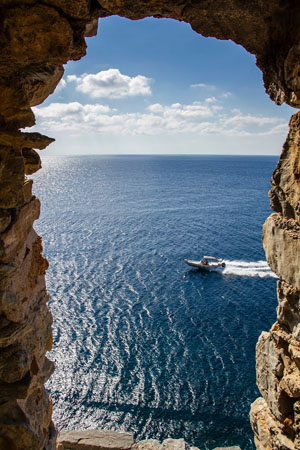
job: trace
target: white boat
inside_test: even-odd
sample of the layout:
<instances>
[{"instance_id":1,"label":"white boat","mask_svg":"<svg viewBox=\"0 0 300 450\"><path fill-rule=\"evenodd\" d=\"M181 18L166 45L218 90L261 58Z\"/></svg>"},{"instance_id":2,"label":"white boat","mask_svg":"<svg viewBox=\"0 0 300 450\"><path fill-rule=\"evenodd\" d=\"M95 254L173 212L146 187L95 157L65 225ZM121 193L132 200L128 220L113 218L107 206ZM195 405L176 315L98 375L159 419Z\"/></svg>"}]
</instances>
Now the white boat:
<instances>
[{"instance_id":1,"label":"white boat","mask_svg":"<svg viewBox=\"0 0 300 450\"><path fill-rule=\"evenodd\" d=\"M202 260L198 261L184 259L184 262L190 266L208 271L216 271L223 270L225 267L225 263L222 259L213 257L214 256L204 256Z\"/></svg>"}]
</instances>

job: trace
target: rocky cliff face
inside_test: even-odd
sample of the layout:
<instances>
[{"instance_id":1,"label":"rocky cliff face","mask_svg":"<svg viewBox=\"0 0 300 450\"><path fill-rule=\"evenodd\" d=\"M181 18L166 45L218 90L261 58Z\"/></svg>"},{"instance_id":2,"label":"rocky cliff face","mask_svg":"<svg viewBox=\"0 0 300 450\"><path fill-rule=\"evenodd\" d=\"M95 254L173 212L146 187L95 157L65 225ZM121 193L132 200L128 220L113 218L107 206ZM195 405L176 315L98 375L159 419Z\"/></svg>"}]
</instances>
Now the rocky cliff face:
<instances>
[{"instance_id":1,"label":"rocky cliff face","mask_svg":"<svg viewBox=\"0 0 300 450\"><path fill-rule=\"evenodd\" d=\"M273 448L296 449L300 448L300 272L299 267L300 259L300 190L299 178L300 172L300 113L296 113L290 120L290 132L284 145L282 154L271 180L272 186L269 194L272 208L276 212L267 219L263 228L263 243L269 265L280 278L277 291L279 305L277 309L277 321L269 332L263 332L258 341L256 350L257 372L257 383L263 398L257 399L251 407L251 420L258 448Z\"/></svg>"},{"instance_id":2,"label":"rocky cliff face","mask_svg":"<svg viewBox=\"0 0 300 450\"><path fill-rule=\"evenodd\" d=\"M39 215L39 200L31 195L32 182L25 177L41 168L40 159L34 149L44 149L52 140L37 133L22 133L19 129L32 126L35 121L31 107L40 104L55 88L63 74L63 64L70 60L80 59L85 53L86 44L84 38L97 32L97 18L115 14L134 19L150 16L168 17L189 22L196 32L221 39L230 39L242 45L257 57L257 64L262 71L267 94L278 104L285 102L295 107L300 107L300 3L294 0L243 0L74 0L48 0L40 3L35 0L0 0L0 286L0 448L16 450L53 450L55 446L55 429L51 421L51 401L43 386L54 367L44 354L51 348L51 315L47 307L48 296L45 284L46 259L42 256L41 240L34 231L32 225ZM296 114L291 120L290 131L280 160L272 178L271 203L275 212L264 225L264 244L269 263L280 278L278 289L278 321L269 333L263 333L257 346L257 380L263 398L256 401L252 408L251 418L258 449L278 448L283 449L300 448L300 387L299 298L300 284L299 255L300 230L299 181L300 176L299 141L300 116Z\"/></svg>"},{"instance_id":3,"label":"rocky cliff face","mask_svg":"<svg viewBox=\"0 0 300 450\"><path fill-rule=\"evenodd\" d=\"M43 385L53 371L53 364L45 356L45 352L51 349L51 315L47 307L48 296L45 284L45 272L48 266L47 260L41 256L42 247L40 238L32 228L33 223L40 215L40 201L32 195L32 181L26 180L26 174L32 173L40 167L40 157L31 147L44 148L52 140L35 133L23 133L2 131L1 138L0 171L1 175L0 188L0 306L0 378L1 393L0 420L0 449L43 448L43 444L55 437L55 430L51 422L51 401Z\"/></svg>"}]
</instances>

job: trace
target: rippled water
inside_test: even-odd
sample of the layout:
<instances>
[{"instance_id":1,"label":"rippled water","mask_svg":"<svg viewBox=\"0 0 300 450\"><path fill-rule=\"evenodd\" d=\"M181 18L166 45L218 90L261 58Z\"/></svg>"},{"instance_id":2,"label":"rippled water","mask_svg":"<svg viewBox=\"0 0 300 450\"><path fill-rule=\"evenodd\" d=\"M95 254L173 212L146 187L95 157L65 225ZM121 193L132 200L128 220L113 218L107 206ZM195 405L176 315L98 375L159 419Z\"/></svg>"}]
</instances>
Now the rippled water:
<instances>
[{"instance_id":1,"label":"rippled water","mask_svg":"<svg viewBox=\"0 0 300 450\"><path fill-rule=\"evenodd\" d=\"M261 243L261 227L270 210L267 195L269 180L276 161L275 157L115 157L89 156L45 159L43 170L35 175L35 191L42 201L42 215L35 228L43 236L44 252L50 262L47 278L51 296L50 305L54 315L54 349L50 355L58 367L48 385L54 400L54 418L60 428L85 428L94 427L129 430L138 438L183 437L190 443L207 450L219 445L239 445L244 449L253 449L252 434L248 421L249 405L259 395L255 385L255 344L261 330L267 330L275 319L276 279L266 264ZM200 259L205 253L225 258L227 268L221 273L203 273L185 266L183 258Z\"/></svg>"}]
</instances>

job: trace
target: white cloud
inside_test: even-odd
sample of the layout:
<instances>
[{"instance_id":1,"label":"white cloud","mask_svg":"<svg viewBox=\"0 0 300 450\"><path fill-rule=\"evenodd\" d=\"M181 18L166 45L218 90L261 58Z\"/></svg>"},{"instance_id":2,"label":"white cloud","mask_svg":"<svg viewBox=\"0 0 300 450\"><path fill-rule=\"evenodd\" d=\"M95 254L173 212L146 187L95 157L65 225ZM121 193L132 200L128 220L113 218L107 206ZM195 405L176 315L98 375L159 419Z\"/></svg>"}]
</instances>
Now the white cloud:
<instances>
[{"instance_id":1,"label":"white cloud","mask_svg":"<svg viewBox=\"0 0 300 450\"><path fill-rule=\"evenodd\" d=\"M62 90L66 87L66 83L65 79L62 78L58 84L55 89L55 92L58 92Z\"/></svg>"},{"instance_id":2,"label":"white cloud","mask_svg":"<svg viewBox=\"0 0 300 450\"><path fill-rule=\"evenodd\" d=\"M195 88L203 88L209 90L215 90L217 86L203 83L197 83L195 84L191 84L190 87Z\"/></svg>"},{"instance_id":3,"label":"white cloud","mask_svg":"<svg viewBox=\"0 0 300 450\"><path fill-rule=\"evenodd\" d=\"M287 130L287 125L284 120L276 117L261 117L243 113L236 109L226 112L217 104L217 100L212 96L213 101L195 102L188 104L174 103L170 105L164 105L157 103L148 106L144 112L122 113L106 105L98 104L82 104L78 102L64 103L53 103L47 106L34 107L38 123L47 129L72 132L120 135L153 135L170 134L174 135L185 133L189 135L216 135L245 137L250 136L265 136L271 134L284 134Z\"/></svg>"},{"instance_id":4,"label":"white cloud","mask_svg":"<svg viewBox=\"0 0 300 450\"><path fill-rule=\"evenodd\" d=\"M163 106L161 104L157 103L156 104L152 104L147 107L148 110L154 113L158 113L163 112Z\"/></svg>"},{"instance_id":5,"label":"white cloud","mask_svg":"<svg viewBox=\"0 0 300 450\"><path fill-rule=\"evenodd\" d=\"M239 113L233 116L226 119L224 123L227 125L232 125L236 127L249 126L253 125L255 126L262 127L266 125L279 124L277 123L282 122L282 119L274 117L265 117L249 115L244 115L240 112L238 111L234 111Z\"/></svg>"},{"instance_id":6,"label":"white cloud","mask_svg":"<svg viewBox=\"0 0 300 450\"><path fill-rule=\"evenodd\" d=\"M271 128L265 131L258 133L259 136L272 136L277 134L282 135L287 135L289 128L287 120L285 123L282 123Z\"/></svg>"},{"instance_id":7,"label":"white cloud","mask_svg":"<svg viewBox=\"0 0 300 450\"><path fill-rule=\"evenodd\" d=\"M216 97L212 96L214 97L210 97L205 99L206 103L216 103L217 101Z\"/></svg>"},{"instance_id":8,"label":"white cloud","mask_svg":"<svg viewBox=\"0 0 300 450\"><path fill-rule=\"evenodd\" d=\"M131 77L120 73L118 69L111 69L99 72L95 74L84 74L78 77L75 75L71 75L67 76L67 82L76 82L76 90L88 95L93 98L122 98L140 95L144 95L147 96L152 94L150 84L152 80L142 75Z\"/></svg>"},{"instance_id":9,"label":"white cloud","mask_svg":"<svg viewBox=\"0 0 300 450\"><path fill-rule=\"evenodd\" d=\"M46 107L34 108L34 111L37 118L54 118L63 120L67 117L78 116L80 114L87 118L89 114L100 114L107 113L111 111L110 107L106 105L97 104L93 105L90 104L84 105L78 102L73 102L69 103L53 103Z\"/></svg>"},{"instance_id":10,"label":"white cloud","mask_svg":"<svg viewBox=\"0 0 300 450\"><path fill-rule=\"evenodd\" d=\"M233 94L231 92L227 91L228 92L224 92L222 95L221 93L221 97L226 99L227 98L231 97Z\"/></svg>"},{"instance_id":11,"label":"white cloud","mask_svg":"<svg viewBox=\"0 0 300 450\"><path fill-rule=\"evenodd\" d=\"M154 104L150 105L147 109L153 113L158 114L162 114L162 116L166 118L171 117L175 118L176 117L180 117L183 119L187 119L201 117L207 117L212 116L215 108L214 106L212 107L200 102L193 102L192 104L186 105L177 102L170 105L164 106L160 104Z\"/></svg>"}]
</instances>

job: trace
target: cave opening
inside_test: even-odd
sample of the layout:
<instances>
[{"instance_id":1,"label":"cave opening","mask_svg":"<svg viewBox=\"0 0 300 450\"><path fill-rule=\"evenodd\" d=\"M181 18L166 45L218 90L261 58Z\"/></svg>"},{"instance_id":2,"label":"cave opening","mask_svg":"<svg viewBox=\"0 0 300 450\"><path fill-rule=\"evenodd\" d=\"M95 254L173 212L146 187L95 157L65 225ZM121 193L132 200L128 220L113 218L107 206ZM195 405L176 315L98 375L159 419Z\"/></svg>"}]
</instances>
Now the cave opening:
<instances>
[{"instance_id":1,"label":"cave opening","mask_svg":"<svg viewBox=\"0 0 300 450\"><path fill-rule=\"evenodd\" d=\"M170 435L207 448L218 445L239 445L252 449L252 434L248 420L249 405L256 399L254 349L259 333L274 322L276 279L266 265L260 241L261 227L269 212L267 195L269 180L276 163L276 156L254 158L255 155L278 153L286 133L286 117L291 111L287 105L281 112L264 94L259 70L254 66L254 58L234 44L212 40L207 51L201 42L201 51L210 55L211 68L202 75L200 65L195 63L189 79L186 74L197 53L194 41L202 38L175 21L167 25L168 41L163 49L163 29L169 21L145 19L147 32L138 39L140 24L119 18L102 19L112 23L94 41L90 57L66 67L66 74L58 89L42 106L34 108L40 131L50 130L57 141L53 159L45 159L45 167L36 176L36 192L44 206L44 214L37 229L42 236L50 264L48 284L55 321L54 341L56 349L52 356L58 366L48 386L56 404L54 418L60 428L109 428L135 432L137 439L153 437L163 439ZM203 279L181 267L186 250L197 255L217 252L225 257L230 268L226 278ZM229 91L229 81L233 63L241 58L243 65L230 87L241 77L244 85L234 92ZM179 61L185 56L186 71L167 61L168 56L180 42L182 49L174 57ZM144 72L143 65L135 62L146 43L153 48ZM110 60L111 47L102 52L110 40L123 42ZM226 88L216 86L212 73L221 73L227 82ZM162 86L154 93L158 75L163 71L162 60L165 64ZM253 114L263 95L266 100L262 114ZM63 153L67 158L58 158L67 139L71 150ZM186 355L184 364L177 370L176 357ZM183 180L177 189L170 194L168 186ZM185 50L189 41L193 51L189 61ZM65 199L65 192L78 185L80 189L73 189L71 198ZM243 110L225 102L232 97ZM189 183L200 185L200 190L190 191ZM156 71L149 71L154 59L158 59ZM196 156L200 146L206 148L202 157ZM235 340L240 340L240 349L230 347ZM249 158L233 157L241 153L249 153ZM210 195L203 189L206 184L212 187ZM223 59L217 67L212 64L219 57ZM224 248L226 239L236 243ZM186 141L195 146L192 151L187 148ZM165 97L160 94L169 82ZM179 372L167 382L167 375ZM131 101L138 96L142 97L139 103ZM150 199L153 208L144 208ZM180 246L173 236L181 236ZM175 277L166 269L170 264ZM146 262L143 253L150 257L150 263ZM123 37L132 34L129 43ZM177 172L177 181L169 175ZM248 389L244 393L246 373ZM228 199L220 201L226 191ZM130 100L126 109L124 97ZM188 201L191 207L181 208ZM159 250L163 246L171 247L164 251ZM182 288L191 283L192 289ZM245 306L250 295L253 300ZM247 97L241 102L238 95ZM232 308L237 315L231 318Z\"/></svg>"}]
</instances>

